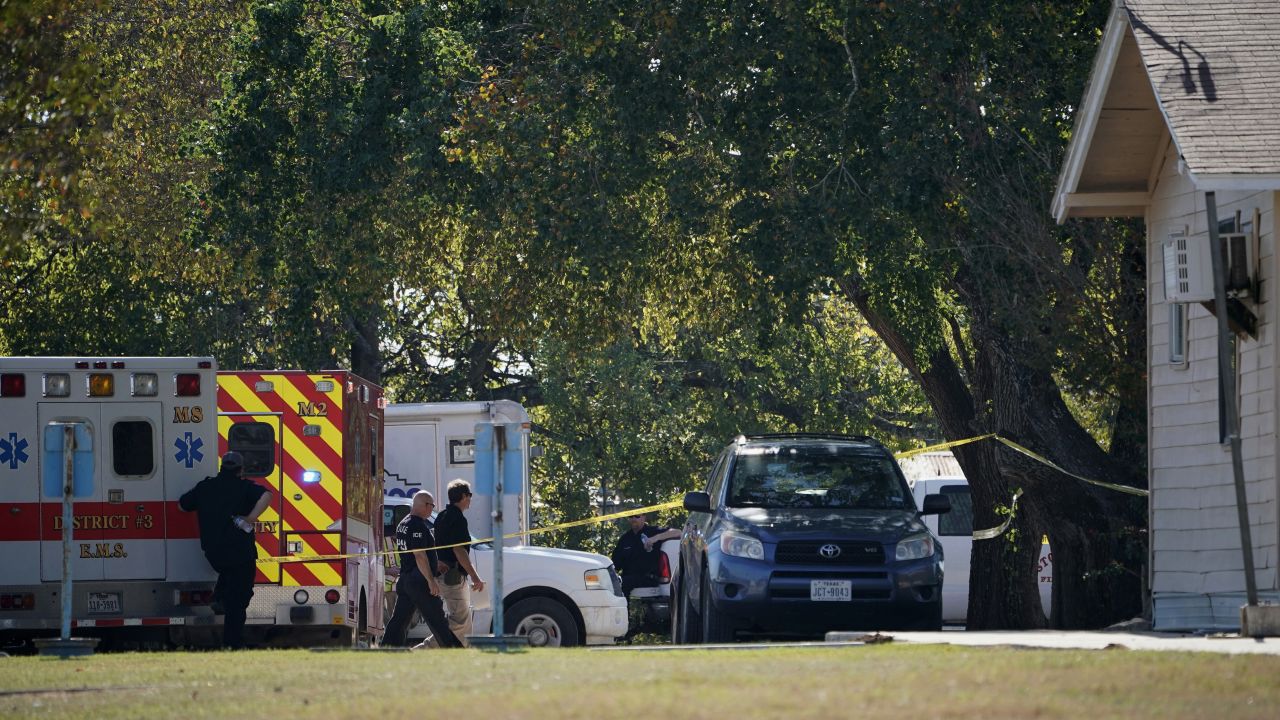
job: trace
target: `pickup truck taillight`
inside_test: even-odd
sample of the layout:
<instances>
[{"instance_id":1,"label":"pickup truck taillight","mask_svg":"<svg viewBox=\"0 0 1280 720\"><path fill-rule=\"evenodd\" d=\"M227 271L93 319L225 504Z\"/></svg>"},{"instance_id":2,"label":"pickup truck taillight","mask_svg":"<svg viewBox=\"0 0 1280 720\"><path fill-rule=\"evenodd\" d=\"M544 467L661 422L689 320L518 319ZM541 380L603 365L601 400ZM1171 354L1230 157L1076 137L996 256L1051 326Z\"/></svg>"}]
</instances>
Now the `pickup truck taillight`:
<instances>
[{"instance_id":1,"label":"pickup truck taillight","mask_svg":"<svg viewBox=\"0 0 1280 720\"><path fill-rule=\"evenodd\" d=\"M661 584L669 584L671 580L671 569L668 555L664 552L660 551L659 558L659 566L658 575Z\"/></svg>"}]
</instances>

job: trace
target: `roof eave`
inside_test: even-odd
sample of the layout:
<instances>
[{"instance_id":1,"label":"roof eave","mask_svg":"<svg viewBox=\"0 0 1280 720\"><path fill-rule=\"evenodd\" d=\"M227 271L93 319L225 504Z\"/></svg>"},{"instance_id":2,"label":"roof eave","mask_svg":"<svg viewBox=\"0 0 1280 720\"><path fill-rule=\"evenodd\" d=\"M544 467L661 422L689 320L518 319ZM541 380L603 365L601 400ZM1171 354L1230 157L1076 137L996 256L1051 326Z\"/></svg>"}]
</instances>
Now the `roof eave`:
<instances>
[{"instance_id":1,"label":"roof eave","mask_svg":"<svg viewBox=\"0 0 1280 720\"><path fill-rule=\"evenodd\" d=\"M1076 114L1076 121L1055 189L1052 212L1057 223L1061 224L1067 219L1069 210L1069 196L1075 193L1117 61L1124 36L1129 28L1127 18L1119 2L1113 4L1082 102Z\"/></svg>"}]
</instances>

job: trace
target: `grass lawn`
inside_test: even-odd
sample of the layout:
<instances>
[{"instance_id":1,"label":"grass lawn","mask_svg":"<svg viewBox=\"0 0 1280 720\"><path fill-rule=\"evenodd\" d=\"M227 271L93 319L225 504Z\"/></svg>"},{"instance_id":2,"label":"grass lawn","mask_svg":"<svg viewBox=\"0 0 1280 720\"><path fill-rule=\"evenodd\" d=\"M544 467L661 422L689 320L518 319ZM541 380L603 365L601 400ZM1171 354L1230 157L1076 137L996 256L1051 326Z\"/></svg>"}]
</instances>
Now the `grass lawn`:
<instances>
[{"instance_id":1,"label":"grass lawn","mask_svg":"<svg viewBox=\"0 0 1280 720\"><path fill-rule=\"evenodd\" d=\"M1280 718L1280 657L1165 652L1042 650L887 644L861 647L783 647L752 650L610 651L544 649L504 655L467 651L428 651L416 653L272 651L187 653L107 654L72 661L30 657L0 658L0 718L175 718L230 717L284 719L459 717L472 719L648 717L675 720L686 718L1022 718L1027 717Z\"/></svg>"}]
</instances>

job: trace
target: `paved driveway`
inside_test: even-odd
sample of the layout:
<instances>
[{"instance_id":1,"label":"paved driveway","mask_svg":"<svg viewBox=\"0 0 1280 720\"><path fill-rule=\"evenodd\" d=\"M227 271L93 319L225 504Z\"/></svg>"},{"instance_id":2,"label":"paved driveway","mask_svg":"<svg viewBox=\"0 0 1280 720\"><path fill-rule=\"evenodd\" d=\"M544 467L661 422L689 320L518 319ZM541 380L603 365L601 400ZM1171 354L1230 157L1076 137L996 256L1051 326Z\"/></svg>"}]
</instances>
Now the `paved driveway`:
<instances>
[{"instance_id":1,"label":"paved driveway","mask_svg":"<svg viewBox=\"0 0 1280 720\"><path fill-rule=\"evenodd\" d=\"M883 632L882 636L891 636L894 642L926 644L934 643L976 646L1012 646L1045 648L1104 649L1118 647L1133 650L1162 650L1212 652L1235 654L1267 654L1280 655L1280 638L1248 638L1230 634L1212 635L1191 635L1150 632L1104 632L1034 630L1030 631L993 631ZM866 641L868 633L828 633L828 642Z\"/></svg>"}]
</instances>

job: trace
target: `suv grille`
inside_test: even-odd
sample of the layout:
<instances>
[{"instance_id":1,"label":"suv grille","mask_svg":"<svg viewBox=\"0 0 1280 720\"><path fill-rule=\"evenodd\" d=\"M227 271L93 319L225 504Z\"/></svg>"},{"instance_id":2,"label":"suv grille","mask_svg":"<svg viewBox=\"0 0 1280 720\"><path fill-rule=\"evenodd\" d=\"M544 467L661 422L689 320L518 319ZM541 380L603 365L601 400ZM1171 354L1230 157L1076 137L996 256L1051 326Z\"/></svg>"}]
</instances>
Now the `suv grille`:
<instances>
[{"instance_id":1,"label":"suv grille","mask_svg":"<svg viewBox=\"0 0 1280 720\"><path fill-rule=\"evenodd\" d=\"M796 564L842 566L884 565L885 561L884 549L882 543L871 541L836 541L785 541L778 544L775 558L778 564ZM827 546L834 546L840 550L833 558L820 551Z\"/></svg>"}]
</instances>

